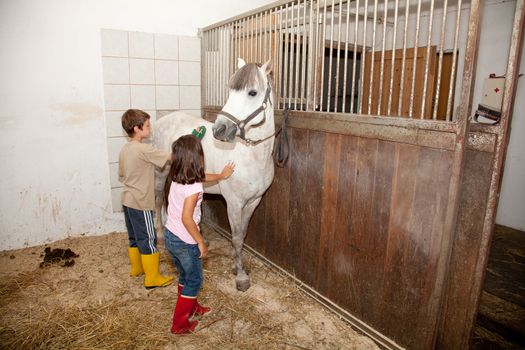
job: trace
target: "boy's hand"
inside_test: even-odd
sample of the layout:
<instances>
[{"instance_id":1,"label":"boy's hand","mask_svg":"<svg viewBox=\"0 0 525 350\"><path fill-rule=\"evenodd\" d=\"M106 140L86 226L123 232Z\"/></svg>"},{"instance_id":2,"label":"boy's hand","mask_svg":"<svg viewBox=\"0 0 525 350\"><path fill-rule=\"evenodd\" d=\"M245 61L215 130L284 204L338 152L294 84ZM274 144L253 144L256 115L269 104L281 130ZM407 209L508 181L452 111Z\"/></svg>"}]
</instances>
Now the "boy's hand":
<instances>
[{"instance_id":1,"label":"boy's hand","mask_svg":"<svg viewBox=\"0 0 525 350\"><path fill-rule=\"evenodd\" d=\"M235 168L235 164L231 161L229 161L225 166L222 171L220 175L221 175L221 179L226 179L230 177L233 173Z\"/></svg>"},{"instance_id":2,"label":"boy's hand","mask_svg":"<svg viewBox=\"0 0 525 350\"><path fill-rule=\"evenodd\" d=\"M201 254L200 254L199 258L201 258L201 259L206 257L208 253L208 249L206 244L203 240L202 242L198 243L198 247Z\"/></svg>"}]
</instances>

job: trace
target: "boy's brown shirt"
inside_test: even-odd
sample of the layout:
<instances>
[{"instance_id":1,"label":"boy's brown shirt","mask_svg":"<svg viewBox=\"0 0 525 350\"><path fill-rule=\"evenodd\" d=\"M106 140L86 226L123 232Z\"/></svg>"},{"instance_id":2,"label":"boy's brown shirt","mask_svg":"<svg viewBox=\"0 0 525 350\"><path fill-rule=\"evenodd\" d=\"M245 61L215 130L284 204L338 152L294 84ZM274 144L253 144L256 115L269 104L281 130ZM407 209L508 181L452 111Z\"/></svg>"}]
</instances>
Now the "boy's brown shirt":
<instances>
[{"instance_id":1,"label":"boy's brown shirt","mask_svg":"<svg viewBox=\"0 0 525 350\"><path fill-rule=\"evenodd\" d=\"M127 207L139 210L155 210L155 199L154 176L155 166L162 168L168 162L168 153L156 149L149 144L143 143L136 141L129 141L121 150L119 156L119 180L125 185L122 194L122 204Z\"/></svg>"}]
</instances>

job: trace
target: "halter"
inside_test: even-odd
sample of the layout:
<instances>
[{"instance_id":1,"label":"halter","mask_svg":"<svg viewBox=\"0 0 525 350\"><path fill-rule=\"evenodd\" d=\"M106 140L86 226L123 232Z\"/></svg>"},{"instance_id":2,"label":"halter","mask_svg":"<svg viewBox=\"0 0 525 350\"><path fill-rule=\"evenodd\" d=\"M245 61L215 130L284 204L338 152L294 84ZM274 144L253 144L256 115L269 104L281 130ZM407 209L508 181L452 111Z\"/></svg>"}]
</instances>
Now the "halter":
<instances>
[{"instance_id":1,"label":"halter","mask_svg":"<svg viewBox=\"0 0 525 350\"><path fill-rule=\"evenodd\" d=\"M245 127L248 123L262 112L264 112L264 116L261 122L253 125L250 127L258 127L262 125L266 120L266 110L268 102L272 105L270 98L271 90L271 86L268 80L267 87L265 97L261 105L247 117L243 120L240 120L231 114L225 111L220 111L217 113L222 115L235 124L239 129L240 133L239 137L243 140L249 145L253 146L258 144L270 138L276 134L276 132L265 138L257 140L252 140L245 137Z\"/></svg>"}]
</instances>

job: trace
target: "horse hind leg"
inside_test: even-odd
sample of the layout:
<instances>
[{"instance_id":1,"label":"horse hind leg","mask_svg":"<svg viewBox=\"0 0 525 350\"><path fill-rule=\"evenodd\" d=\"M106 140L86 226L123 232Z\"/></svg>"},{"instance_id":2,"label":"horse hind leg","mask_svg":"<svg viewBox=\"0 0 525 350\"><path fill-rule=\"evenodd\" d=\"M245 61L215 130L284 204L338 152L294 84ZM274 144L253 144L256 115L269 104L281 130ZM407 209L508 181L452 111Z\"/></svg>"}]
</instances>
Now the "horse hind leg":
<instances>
[{"instance_id":1,"label":"horse hind leg","mask_svg":"<svg viewBox=\"0 0 525 350\"><path fill-rule=\"evenodd\" d=\"M232 238L234 270L234 274L236 274L236 288L240 291L246 291L250 286L250 278L244 268L242 257L242 250L247 232L248 224L255 209L262 198L259 197L250 201L244 208L235 210L228 210L228 214L231 228L232 228Z\"/></svg>"}]
</instances>

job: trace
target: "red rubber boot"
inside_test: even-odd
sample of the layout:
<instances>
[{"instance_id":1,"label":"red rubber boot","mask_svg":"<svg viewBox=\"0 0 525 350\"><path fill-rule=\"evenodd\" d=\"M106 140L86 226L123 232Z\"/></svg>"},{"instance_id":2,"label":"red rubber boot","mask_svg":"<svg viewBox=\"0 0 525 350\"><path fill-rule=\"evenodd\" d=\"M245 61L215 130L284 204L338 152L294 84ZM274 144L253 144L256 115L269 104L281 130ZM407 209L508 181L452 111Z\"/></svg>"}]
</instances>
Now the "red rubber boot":
<instances>
[{"instance_id":1,"label":"red rubber boot","mask_svg":"<svg viewBox=\"0 0 525 350\"><path fill-rule=\"evenodd\" d=\"M197 315L201 316L211 311L211 308L209 307L205 307L199 304L196 298L194 307L192 311L192 315L190 316ZM181 295L182 290L184 286L180 284L178 284L178 295Z\"/></svg>"},{"instance_id":2,"label":"red rubber boot","mask_svg":"<svg viewBox=\"0 0 525 350\"><path fill-rule=\"evenodd\" d=\"M172 325L171 332L175 334L183 334L193 332L199 321L189 321L190 315L194 307L196 299L194 298L190 298L179 295L177 301L174 312Z\"/></svg>"}]
</instances>

